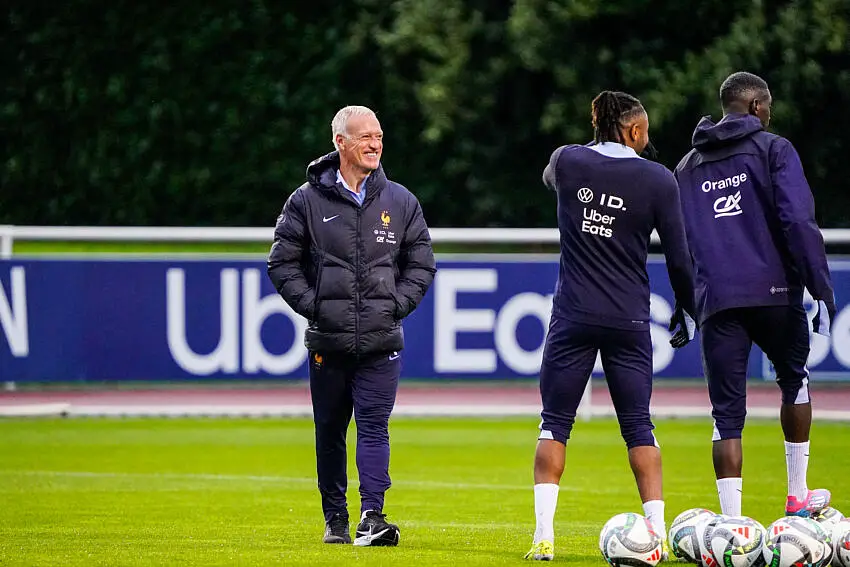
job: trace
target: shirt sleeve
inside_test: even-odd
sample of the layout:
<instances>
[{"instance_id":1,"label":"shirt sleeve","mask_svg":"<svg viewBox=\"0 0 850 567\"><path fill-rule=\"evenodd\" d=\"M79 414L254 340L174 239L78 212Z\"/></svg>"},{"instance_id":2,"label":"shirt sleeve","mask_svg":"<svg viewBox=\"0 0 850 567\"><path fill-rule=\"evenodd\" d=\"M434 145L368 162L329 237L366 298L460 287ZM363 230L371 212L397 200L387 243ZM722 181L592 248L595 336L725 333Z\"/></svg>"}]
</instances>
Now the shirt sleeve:
<instances>
[{"instance_id":1,"label":"shirt sleeve","mask_svg":"<svg viewBox=\"0 0 850 567\"><path fill-rule=\"evenodd\" d=\"M294 311L308 320L312 318L315 304L315 291L307 280L302 263L302 257L308 236L304 208L302 191L296 191L289 197L277 221L274 234L274 239L267 262L268 274L278 292Z\"/></svg>"},{"instance_id":2,"label":"shirt sleeve","mask_svg":"<svg viewBox=\"0 0 850 567\"><path fill-rule=\"evenodd\" d=\"M542 177L544 185L553 191L557 191L557 185L558 181L557 176L557 164L564 147L563 145L554 151L550 157L549 162L545 168Z\"/></svg>"},{"instance_id":3,"label":"shirt sleeve","mask_svg":"<svg viewBox=\"0 0 850 567\"><path fill-rule=\"evenodd\" d=\"M686 237L678 185L674 176L670 174L665 177L661 185L656 203L655 228L659 235L666 262L668 273L677 304L685 310L692 318L696 319L693 264Z\"/></svg>"},{"instance_id":4,"label":"shirt sleeve","mask_svg":"<svg viewBox=\"0 0 850 567\"><path fill-rule=\"evenodd\" d=\"M411 196L407 206L412 212L409 222L404 232L399 259L399 277L396 283L397 299L397 309L396 318L402 319L408 316L419 304L432 283L436 272L436 265L428 227L420 204L416 198Z\"/></svg>"},{"instance_id":5,"label":"shirt sleeve","mask_svg":"<svg viewBox=\"0 0 850 567\"><path fill-rule=\"evenodd\" d=\"M834 305L834 295L822 235L816 222L814 199L805 175L799 155L791 143L783 138L778 138L772 145L770 151L770 168L776 208L779 220L791 258L805 286L816 300L822 300Z\"/></svg>"}]
</instances>

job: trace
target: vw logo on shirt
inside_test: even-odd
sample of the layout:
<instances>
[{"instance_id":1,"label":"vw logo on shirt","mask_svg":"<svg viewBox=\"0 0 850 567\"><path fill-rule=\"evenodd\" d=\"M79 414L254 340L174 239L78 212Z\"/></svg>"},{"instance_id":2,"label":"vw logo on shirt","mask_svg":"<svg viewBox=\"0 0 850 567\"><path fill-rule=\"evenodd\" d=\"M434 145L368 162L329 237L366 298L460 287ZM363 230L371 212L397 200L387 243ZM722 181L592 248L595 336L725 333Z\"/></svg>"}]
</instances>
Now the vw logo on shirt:
<instances>
[{"instance_id":1,"label":"vw logo on shirt","mask_svg":"<svg viewBox=\"0 0 850 567\"><path fill-rule=\"evenodd\" d=\"M593 199L593 194L592 189L585 187L579 189L577 195L579 200L583 203L590 203Z\"/></svg>"}]
</instances>

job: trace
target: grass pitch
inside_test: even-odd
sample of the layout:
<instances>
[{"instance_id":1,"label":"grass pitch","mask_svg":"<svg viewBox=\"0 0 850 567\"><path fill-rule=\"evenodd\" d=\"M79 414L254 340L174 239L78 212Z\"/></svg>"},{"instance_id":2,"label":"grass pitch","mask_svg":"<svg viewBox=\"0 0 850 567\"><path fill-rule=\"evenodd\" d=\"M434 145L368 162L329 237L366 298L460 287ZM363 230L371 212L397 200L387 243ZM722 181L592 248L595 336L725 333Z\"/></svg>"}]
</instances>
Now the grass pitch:
<instances>
[{"instance_id":1,"label":"grass pitch","mask_svg":"<svg viewBox=\"0 0 850 567\"><path fill-rule=\"evenodd\" d=\"M534 529L531 464L536 435L536 419L395 419L391 422L393 488L388 492L385 513L402 528L399 548L360 548L322 545L323 524L315 478L312 423L308 420L160 419L70 419L0 420L0 565L485 565L520 565ZM556 521L556 560L578 566L604 566L596 544L602 524L616 512L642 511L615 421L579 422L569 448ZM656 432L663 449L668 523L682 510L699 505L718 510L710 457L711 423L705 420L658 421ZM752 420L745 432L744 512L766 525L782 514L786 487L782 439L778 423ZM850 514L850 426L815 423L808 483L833 489L833 506ZM358 513L359 499L352 451L350 461L349 505L353 517Z\"/></svg>"}]
</instances>

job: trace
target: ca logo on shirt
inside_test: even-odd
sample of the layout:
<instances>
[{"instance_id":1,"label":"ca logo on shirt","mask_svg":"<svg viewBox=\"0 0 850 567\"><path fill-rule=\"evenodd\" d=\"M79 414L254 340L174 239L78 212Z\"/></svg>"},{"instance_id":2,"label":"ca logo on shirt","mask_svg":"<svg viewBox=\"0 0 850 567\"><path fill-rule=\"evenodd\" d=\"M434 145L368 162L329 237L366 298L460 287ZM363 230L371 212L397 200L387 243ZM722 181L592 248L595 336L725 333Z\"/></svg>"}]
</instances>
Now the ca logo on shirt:
<instances>
[{"instance_id":1,"label":"ca logo on shirt","mask_svg":"<svg viewBox=\"0 0 850 567\"><path fill-rule=\"evenodd\" d=\"M740 203L742 197L740 191L735 193L735 194L719 198L715 200L713 207L715 213L714 218L726 217L739 215L743 213Z\"/></svg>"}]
</instances>

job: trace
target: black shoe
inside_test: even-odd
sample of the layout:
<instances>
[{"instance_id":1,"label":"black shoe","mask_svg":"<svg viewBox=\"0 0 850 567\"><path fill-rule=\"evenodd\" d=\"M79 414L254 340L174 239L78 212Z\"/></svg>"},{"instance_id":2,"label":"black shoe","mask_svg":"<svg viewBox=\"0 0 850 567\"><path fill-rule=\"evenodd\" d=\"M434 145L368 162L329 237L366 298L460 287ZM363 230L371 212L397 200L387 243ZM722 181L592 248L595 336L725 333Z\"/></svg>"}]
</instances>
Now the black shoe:
<instances>
[{"instance_id":1,"label":"black shoe","mask_svg":"<svg viewBox=\"0 0 850 567\"><path fill-rule=\"evenodd\" d=\"M350 544L352 541L349 532L349 523L348 518L336 513L327 523L325 533L323 539L323 543L332 544Z\"/></svg>"},{"instance_id":2,"label":"black shoe","mask_svg":"<svg viewBox=\"0 0 850 567\"><path fill-rule=\"evenodd\" d=\"M354 546L394 546L398 545L400 532L398 526L385 521L386 515L369 510L365 515L357 527L356 536L354 542Z\"/></svg>"}]
</instances>

